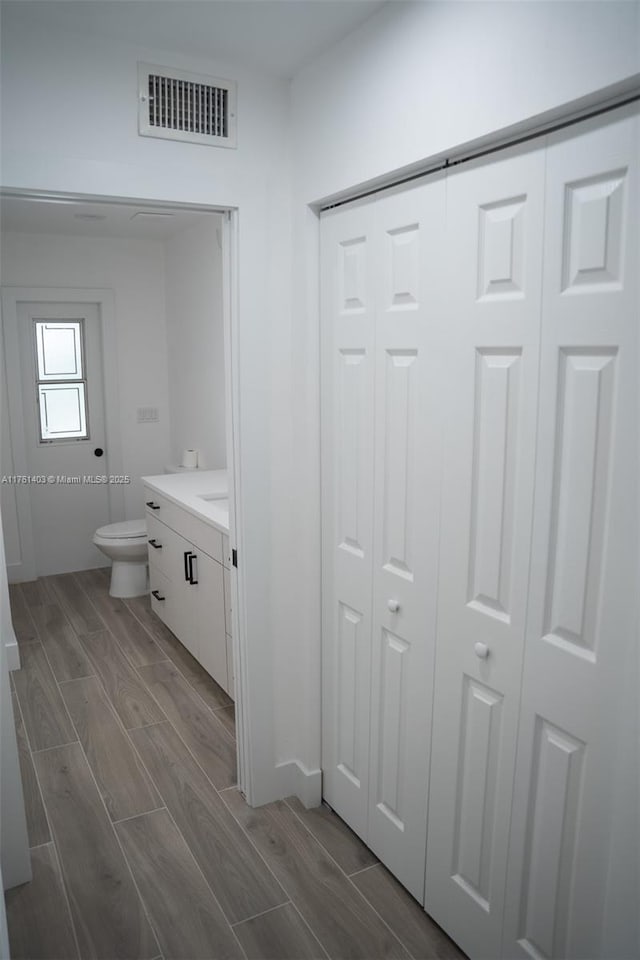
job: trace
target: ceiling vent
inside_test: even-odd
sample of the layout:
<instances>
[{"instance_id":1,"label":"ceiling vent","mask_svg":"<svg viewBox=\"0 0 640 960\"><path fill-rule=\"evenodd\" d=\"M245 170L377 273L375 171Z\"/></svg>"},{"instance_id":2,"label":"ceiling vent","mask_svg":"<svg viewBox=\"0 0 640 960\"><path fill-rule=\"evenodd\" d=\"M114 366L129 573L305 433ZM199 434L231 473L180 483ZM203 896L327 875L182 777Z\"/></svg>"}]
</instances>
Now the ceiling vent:
<instances>
[{"instance_id":1,"label":"ceiling vent","mask_svg":"<svg viewBox=\"0 0 640 960\"><path fill-rule=\"evenodd\" d=\"M139 62L139 135L211 145L236 148L236 85L233 81L223 80Z\"/></svg>"}]
</instances>

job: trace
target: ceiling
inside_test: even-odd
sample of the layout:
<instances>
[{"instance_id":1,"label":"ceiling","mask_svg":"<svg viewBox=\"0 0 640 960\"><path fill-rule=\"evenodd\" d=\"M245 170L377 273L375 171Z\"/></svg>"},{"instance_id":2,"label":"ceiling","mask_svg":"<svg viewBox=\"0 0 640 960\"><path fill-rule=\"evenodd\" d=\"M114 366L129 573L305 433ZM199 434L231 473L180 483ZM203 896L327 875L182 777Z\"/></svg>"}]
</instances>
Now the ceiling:
<instances>
[{"instance_id":1,"label":"ceiling","mask_svg":"<svg viewBox=\"0 0 640 960\"><path fill-rule=\"evenodd\" d=\"M216 58L261 70L276 77L290 78L307 62L317 56L359 25L384 5L384 0L125 0L3 0L2 9L12 16L24 17L44 28L60 29L75 34L111 37L147 47L168 50L204 58Z\"/></svg>"},{"instance_id":2,"label":"ceiling","mask_svg":"<svg viewBox=\"0 0 640 960\"><path fill-rule=\"evenodd\" d=\"M200 219L212 214L196 210L107 203L94 203L57 200L46 200L12 197L3 197L0 201L0 226L3 231L13 231L23 233L58 234L99 237L140 238L156 240L164 240L180 232Z\"/></svg>"}]
</instances>

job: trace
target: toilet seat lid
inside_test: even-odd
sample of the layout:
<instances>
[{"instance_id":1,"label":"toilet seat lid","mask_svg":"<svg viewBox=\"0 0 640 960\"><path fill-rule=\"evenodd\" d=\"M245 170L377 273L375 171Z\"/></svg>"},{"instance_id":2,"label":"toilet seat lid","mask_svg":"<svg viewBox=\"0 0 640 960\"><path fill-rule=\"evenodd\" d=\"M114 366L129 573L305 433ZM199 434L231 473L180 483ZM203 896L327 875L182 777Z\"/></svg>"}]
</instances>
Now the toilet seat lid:
<instances>
[{"instance_id":1,"label":"toilet seat lid","mask_svg":"<svg viewBox=\"0 0 640 960\"><path fill-rule=\"evenodd\" d=\"M131 539L145 537L147 532L145 518L142 519L126 521L109 524L99 528L96 532L96 536L106 539Z\"/></svg>"}]
</instances>

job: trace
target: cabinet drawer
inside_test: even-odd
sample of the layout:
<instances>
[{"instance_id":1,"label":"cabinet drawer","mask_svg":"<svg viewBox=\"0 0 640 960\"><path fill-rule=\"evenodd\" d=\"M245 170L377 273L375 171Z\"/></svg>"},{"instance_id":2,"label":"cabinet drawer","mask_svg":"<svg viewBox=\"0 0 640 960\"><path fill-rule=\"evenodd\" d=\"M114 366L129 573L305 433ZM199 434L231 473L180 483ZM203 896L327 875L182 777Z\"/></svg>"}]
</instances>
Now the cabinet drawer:
<instances>
[{"instance_id":1,"label":"cabinet drawer","mask_svg":"<svg viewBox=\"0 0 640 960\"><path fill-rule=\"evenodd\" d=\"M170 540L172 535L172 531L165 524L161 522L154 516L147 515L146 520L148 545L149 563L153 565L166 576L170 576L170 561L171 545Z\"/></svg>"},{"instance_id":2,"label":"cabinet drawer","mask_svg":"<svg viewBox=\"0 0 640 960\"><path fill-rule=\"evenodd\" d=\"M160 521L181 533L181 516L186 516L185 511L166 498L145 486L144 491L145 508L147 520L154 518Z\"/></svg>"},{"instance_id":3,"label":"cabinet drawer","mask_svg":"<svg viewBox=\"0 0 640 960\"><path fill-rule=\"evenodd\" d=\"M173 618L172 614L174 610L175 602L173 586L167 577L158 568L156 564L149 562L150 595L152 611L173 631Z\"/></svg>"}]
</instances>

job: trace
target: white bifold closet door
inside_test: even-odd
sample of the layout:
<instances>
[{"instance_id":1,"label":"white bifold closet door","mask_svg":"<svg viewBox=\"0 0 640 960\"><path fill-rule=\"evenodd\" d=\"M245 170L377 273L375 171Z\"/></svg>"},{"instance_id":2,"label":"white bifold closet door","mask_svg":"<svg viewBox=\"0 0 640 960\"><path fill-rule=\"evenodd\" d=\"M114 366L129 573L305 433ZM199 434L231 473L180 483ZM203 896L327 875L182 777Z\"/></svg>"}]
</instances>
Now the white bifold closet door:
<instances>
[{"instance_id":1,"label":"white bifold closet door","mask_svg":"<svg viewBox=\"0 0 640 960\"><path fill-rule=\"evenodd\" d=\"M547 149L542 344L532 557L518 747L510 846L503 955L510 958L557 958L630 957L639 955L620 928L636 927L639 899L637 874L639 850L638 745L638 328L640 321L638 227L640 211L638 192L638 113L626 109L550 136ZM605 909L617 916L614 939L606 940ZM635 887L623 878L625 859L636 874ZM622 840L613 854L615 832Z\"/></svg>"},{"instance_id":2,"label":"white bifold closet door","mask_svg":"<svg viewBox=\"0 0 640 960\"><path fill-rule=\"evenodd\" d=\"M472 957L498 958L500 951L511 803L516 751L531 541L540 332L545 157L543 145L533 149L528 145L456 169L447 180L447 266L444 278L448 293L442 362L447 374L440 412L445 426L436 668L425 908Z\"/></svg>"},{"instance_id":3,"label":"white bifold closet door","mask_svg":"<svg viewBox=\"0 0 640 960\"><path fill-rule=\"evenodd\" d=\"M432 686L433 682L438 528L440 415L439 376L440 283L444 218L444 179L437 176L427 183L322 216L323 436L323 769L325 798L418 898L423 900Z\"/></svg>"}]
</instances>

